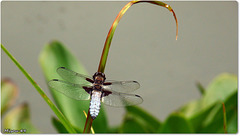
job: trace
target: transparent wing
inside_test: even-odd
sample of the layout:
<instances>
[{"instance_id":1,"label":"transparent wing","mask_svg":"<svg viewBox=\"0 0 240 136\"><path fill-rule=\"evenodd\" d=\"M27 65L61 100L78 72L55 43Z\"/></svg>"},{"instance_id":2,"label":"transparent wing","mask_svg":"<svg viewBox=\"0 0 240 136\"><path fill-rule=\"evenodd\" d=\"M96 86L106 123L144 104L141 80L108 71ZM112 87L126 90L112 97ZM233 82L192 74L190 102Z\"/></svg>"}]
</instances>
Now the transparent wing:
<instances>
[{"instance_id":1,"label":"transparent wing","mask_svg":"<svg viewBox=\"0 0 240 136\"><path fill-rule=\"evenodd\" d=\"M93 79L92 78L88 76L77 73L64 67L59 67L57 70L57 72L63 79L72 83L78 84L82 84L83 86L83 84L88 85L92 83L88 81Z\"/></svg>"},{"instance_id":2,"label":"transparent wing","mask_svg":"<svg viewBox=\"0 0 240 136\"><path fill-rule=\"evenodd\" d=\"M118 107L127 106L136 105L142 103L143 101L142 97L141 97L138 95L134 94L130 94L115 92L110 92L112 93L106 96L102 97L102 102L107 105L110 106Z\"/></svg>"},{"instance_id":3,"label":"transparent wing","mask_svg":"<svg viewBox=\"0 0 240 136\"><path fill-rule=\"evenodd\" d=\"M48 85L52 88L59 92L60 92L69 97L77 100L88 100L90 97L90 95L82 88L83 86L79 84L75 84L60 80L54 79L50 81L49 81Z\"/></svg>"},{"instance_id":4,"label":"transparent wing","mask_svg":"<svg viewBox=\"0 0 240 136\"><path fill-rule=\"evenodd\" d=\"M104 85L103 87L105 90L118 92L127 93L132 92L140 88L140 84L137 81L106 81L105 84L109 84L107 83L109 82L110 85Z\"/></svg>"}]
</instances>

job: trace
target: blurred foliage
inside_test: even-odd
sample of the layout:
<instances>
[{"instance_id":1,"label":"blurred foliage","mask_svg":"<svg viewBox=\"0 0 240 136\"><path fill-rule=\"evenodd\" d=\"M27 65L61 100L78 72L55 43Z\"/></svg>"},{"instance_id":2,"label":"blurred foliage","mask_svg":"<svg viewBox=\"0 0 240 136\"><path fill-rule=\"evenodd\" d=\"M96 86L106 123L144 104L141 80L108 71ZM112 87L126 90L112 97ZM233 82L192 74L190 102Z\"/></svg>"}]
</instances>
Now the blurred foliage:
<instances>
[{"instance_id":1,"label":"blurred foliage","mask_svg":"<svg viewBox=\"0 0 240 136\"><path fill-rule=\"evenodd\" d=\"M16 131L21 131L17 133L33 133L38 134L39 132L33 125L30 120L30 117L28 104L24 103L22 104L21 104L10 111L9 110L8 114L4 117L3 122L4 129L8 129Z\"/></svg>"},{"instance_id":2,"label":"blurred foliage","mask_svg":"<svg viewBox=\"0 0 240 136\"><path fill-rule=\"evenodd\" d=\"M7 110L13 105L16 100L19 91L16 85L9 79L3 79L1 82L1 115L3 115L6 111Z\"/></svg>"},{"instance_id":3,"label":"blurred foliage","mask_svg":"<svg viewBox=\"0 0 240 136\"><path fill-rule=\"evenodd\" d=\"M53 125L56 129L58 133L68 133L68 131L66 129L58 119L54 117L50 118L53 120L51 120Z\"/></svg>"},{"instance_id":4,"label":"blurred foliage","mask_svg":"<svg viewBox=\"0 0 240 136\"><path fill-rule=\"evenodd\" d=\"M114 127L108 125L106 113L103 106L97 119L93 123L93 127L96 133L224 133L224 116L222 103L225 103L226 123L226 129L227 133L237 133L237 121L238 117L237 110L237 93L238 91L237 76L228 73L224 73L219 75L211 81L207 87L205 88L198 82L197 87L201 93L201 98L190 102L184 105L175 111L174 111L167 117L165 121L161 121L152 115L147 111L137 106L130 106L125 108L126 110L122 123ZM40 57L40 61L47 83L50 79L57 78L61 78L56 74L56 69L63 66L83 74L87 73L85 69L69 51L60 43L56 41L53 41L42 50ZM57 105L63 113L72 124L78 133L82 133L86 117L83 115L83 110L87 111L89 106L89 101L77 101L67 97L55 91L51 90L51 93ZM3 128L18 129L26 128L28 133L39 133L34 126L30 123L29 110L27 104L22 104L10 110L3 119ZM12 103L16 99L17 87L11 82L4 82L4 79L1 85L2 92L2 108L1 108L3 115L7 111ZM58 119L53 117L51 122L59 133L69 133Z\"/></svg>"},{"instance_id":5,"label":"blurred foliage","mask_svg":"<svg viewBox=\"0 0 240 136\"><path fill-rule=\"evenodd\" d=\"M2 133L20 133L18 134L27 133L40 133L34 126L31 122L30 119L30 114L28 104L24 103L17 106L13 106L16 100L18 92L18 88L16 84L14 83L9 79L3 79L1 82L1 115L3 128Z\"/></svg>"}]
</instances>

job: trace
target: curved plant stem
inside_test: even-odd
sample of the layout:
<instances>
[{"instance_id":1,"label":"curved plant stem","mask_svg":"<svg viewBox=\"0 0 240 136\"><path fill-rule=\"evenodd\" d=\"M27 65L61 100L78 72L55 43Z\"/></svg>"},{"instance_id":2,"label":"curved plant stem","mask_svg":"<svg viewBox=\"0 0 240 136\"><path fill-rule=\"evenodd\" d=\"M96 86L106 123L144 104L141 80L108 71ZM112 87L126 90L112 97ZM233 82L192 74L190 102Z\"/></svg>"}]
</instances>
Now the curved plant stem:
<instances>
[{"instance_id":1,"label":"curved plant stem","mask_svg":"<svg viewBox=\"0 0 240 136\"><path fill-rule=\"evenodd\" d=\"M134 0L125 5L121 10L115 19L108 33L104 46L98 69L98 72L100 72L104 73L105 68L108 54L112 39L116 28L120 20L127 10L134 4L140 3L144 2L153 4L167 8L169 11L173 13L174 18L176 22L176 39L177 41L178 31L178 22L175 13L171 7L171 6L159 1L146 1ZM90 130L93 120L90 116L88 110L88 113L84 129L84 133L90 133Z\"/></svg>"},{"instance_id":2,"label":"curved plant stem","mask_svg":"<svg viewBox=\"0 0 240 136\"><path fill-rule=\"evenodd\" d=\"M8 56L16 65L22 72L35 88L42 97L47 103L53 111L57 116L66 129L67 129L69 133L76 133L75 129L74 129L70 123L61 112L52 102L47 96L44 92L39 86L25 70L20 64L8 51L1 43L1 47L3 50Z\"/></svg>"},{"instance_id":3,"label":"curved plant stem","mask_svg":"<svg viewBox=\"0 0 240 136\"><path fill-rule=\"evenodd\" d=\"M176 39L177 41L178 33L178 22L175 13L171 7L171 6L159 1L143 1L135 0L130 2L123 7L115 19L108 33L103 50L98 69L98 72L100 72L104 73L106 63L109 50L114 33L117 26L120 20L127 10L134 4L140 3L144 2L153 4L167 8L169 11L173 13L174 18L176 22Z\"/></svg>"}]
</instances>

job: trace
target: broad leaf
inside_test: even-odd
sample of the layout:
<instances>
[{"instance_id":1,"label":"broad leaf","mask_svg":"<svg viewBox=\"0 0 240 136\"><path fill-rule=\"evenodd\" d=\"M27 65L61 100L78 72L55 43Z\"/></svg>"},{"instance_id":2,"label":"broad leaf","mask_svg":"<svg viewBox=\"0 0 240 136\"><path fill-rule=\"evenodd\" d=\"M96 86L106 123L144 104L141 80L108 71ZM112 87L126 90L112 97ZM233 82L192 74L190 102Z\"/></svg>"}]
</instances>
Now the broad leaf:
<instances>
[{"instance_id":1,"label":"broad leaf","mask_svg":"<svg viewBox=\"0 0 240 136\"><path fill-rule=\"evenodd\" d=\"M200 100L193 100L195 101L191 101L188 103L179 108L178 112L180 112L186 116L188 118L194 115L194 114L198 114L196 113L200 112L200 108L201 104L200 106Z\"/></svg>"},{"instance_id":2,"label":"broad leaf","mask_svg":"<svg viewBox=\"0 0 240 136\"><path fill-rule=\"evenodd\" d=\"M130 113L127 113L125 116L124 121L121 128L120 127L120 132L123 133L149 133L147 129L146 131L146 126L148 125L143 123L141 119L139 119Z\"/></svg>"},{"instance_id":3,"label":"broad leaf","mask_svg":"<svg viewBox=\"0 0 240 136\"><path fill-rule=\"evenodd\" d=\"M59 133L68 133L68 131L66 129L59 120L54 117L52 117L51 120L53 125Z\"/></svg>"},{"instance_id":4,"label":"broad leaf","mask_svg":"<svg viewBox=\"0 0 240 136\"><path fill-rule=\"evenodd\" d=\"M160 133L193 133L194 131L191 124L184 116L184 115L178 113L174 113L170 115L163 124L161 128L159 130Z\"/></svg>"},{"instance_id":5,"label":"broad leaf","mask_svg":"<svg viewBox=\"0 0 240 136\"><path fill-rule=\"evenodd\" d=\"M193 112L196 113L189 117L188 118L191 123L194 130L194 132L198 133L201 132L203 126L203 122L206 118L211 112L216 105L217 104L212 104L212 106L210 106L204 109L199 110L198 112Z\"/></svg>"},{"instance_id":6,"label":"broad leaf","mask_svg":"<svg viewBox=\"0 0 240 136\"><path fill-rule=\"evenodd\" d=\"M158 120L156 118L146 111L137 106L128 106L126 107L127 113L128 114L132 114L134 118L137 118L137 120L141 120L141 122L143 122L145 128L148 132L152 133L156 132L159 128L160 126L161 128L161 122ZM130 127L129 129L131 129Z\"/></svg>"},{"instance_id":7,"label":"broad leaf","mask_svg":"<svg viewBox=\"0 0 240 136\"><path fill-rule=\"evenodd\" d=\"M203 133L224 133L224 128L223 109L222 102L219 102L217 106L215 106L215 107L207 117L206 115L206 118L203 124L204 126L204 128L202 130ZM224 103L225 105L225 110L227 119L227 123L226 125L228 128L228 124L231 124L230 129L228 129L227 133L236 133L237 128L237 124L233 122L237 122L237 91L235 91L235 93L228 98L227 99Z\"/></svg>"},{"instance_id":8,"label":"broad leaf","mask_svg":"<svg viewBox=\"0 0 240 136\"><path fill-rule=\"evenodd\" d=\"M227 122L228 120L227 127L227 132L230 133L237 133L238 131L238 114L234 114L231 118L228 118Z\"/></svg>"},{"instance_id":9,"label":"broad leaf","mask_svg":"<svg viewBox=\"0 0 240 136\"><path fill-rule=\"evenodd\" d=\"M56 129L59 133L68 133L68 132L61 122L56 118L54 117L51 118L52 122L52 123ZM75 128L75 129L78 133L82 133L82 130L78 129L80 128Z\"/></svg>"},{"instance_id":10,"label":"broad leaf","mask_svg":"<svg viewBox=\"0 0 240 136\"><path fill-rule=\"evenodd\" d=\"M207 88L204 96L202 102L202 108L207 107L212 104L217 102L218 101L224 101L237 90L238 86L238 81L236 76L231 74L225 73L216 77L210 84Z\"/></svg>"},{"instance_id":11,"label":"broad leaf","mask_svg":"<svg viewBox=\"0 0 240 136\"><path fill-rule=\"evenodd\" d=\"M233 96L237 91L237 76L225 73L218 76L210 83L202 96L202 98L189 103L182 107L178 112L185 114L188 119L190 119L191 124L192 124L195 131L195 132L200 133L209 133L218 132L223 133L223 120L222 103L230 103L232 107L236 106L235 101L238 99L230 96ZM229 114L226 110L227 114L227 121L232 119L233 118L228 116ZM235 132L234 130L236 126L231 126L231 127L233 131L228 131L231 132ZM234 116L235 113L232 111L229 115ZM232 120L232 124L234 124L234 120ZM231 101L229 102L229 98ZM230 114L234 113L233 115Z\"/></svg>"}]
</instances>

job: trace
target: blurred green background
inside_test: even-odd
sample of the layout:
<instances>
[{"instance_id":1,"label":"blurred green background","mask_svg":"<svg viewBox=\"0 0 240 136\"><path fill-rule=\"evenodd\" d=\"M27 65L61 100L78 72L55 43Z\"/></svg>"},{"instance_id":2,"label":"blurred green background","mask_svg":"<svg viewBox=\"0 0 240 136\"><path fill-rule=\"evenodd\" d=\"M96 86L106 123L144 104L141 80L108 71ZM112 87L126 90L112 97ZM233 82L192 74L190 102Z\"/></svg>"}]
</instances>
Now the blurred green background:
<instances>
[{"instance_id":1,"label":"blurred green background","mask_svg":"<svg viewBox=\"0 0 240 136\"><path fill-rule=\"evenodd\" d=\"M136 80L142 85L137 93L143 97L144 101L140 106L159 119L164 120L168 114L177 109L182 105L192 100L199 98L200 94L195 85L197 81L201 82L205 87L214 77L223 72L229 72L235 74L238 72L237 65L238 34L237 23L237 2L165 2L171 5L177 16L179 23L179 37L177 41L175 39L175 22L170 12L164 8L148 4L147 3L135 5L129 9L120 22L117 28L113 39L105 72L107 79L120 80ZM39 54L43 47L52 40L59 40L83 63L90 74L96 72L107 33L113 21L120 10L128 2L92 2L2 2L2 29L1 42L16 58L31 75L49 96L48 88L45 82L38 60ZM2 77L9 77L19 86L20 92L16 103L29 102L32 123L43 133L56 133L51 123L51 116L54 114L48 106L18 69L2 51L2 65L1 67ZM114 108L105 106L107 110L108 120L111 125L115 125L120 123L123 117L124 112L124 108Z\"/></svg>"}]
</instances>

